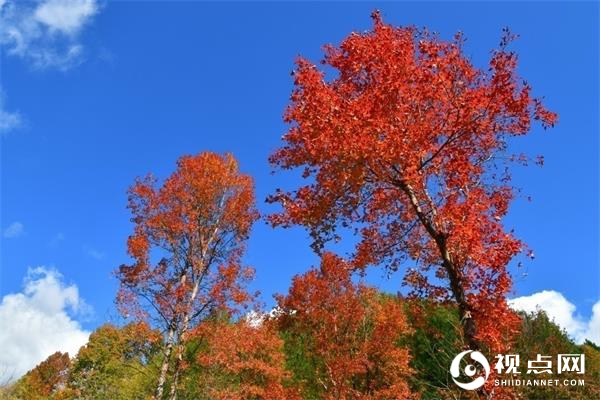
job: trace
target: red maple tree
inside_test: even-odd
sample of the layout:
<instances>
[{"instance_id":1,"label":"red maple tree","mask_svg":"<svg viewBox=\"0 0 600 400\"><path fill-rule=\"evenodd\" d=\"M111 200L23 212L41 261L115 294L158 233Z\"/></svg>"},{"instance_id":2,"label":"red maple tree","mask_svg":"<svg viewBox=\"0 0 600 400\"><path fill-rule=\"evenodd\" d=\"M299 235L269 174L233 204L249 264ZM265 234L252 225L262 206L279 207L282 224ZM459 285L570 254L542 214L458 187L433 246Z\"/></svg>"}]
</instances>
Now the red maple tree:
<instances>
[{"instance_id":1,"label":"red maple tree","mask_svg":"<svg viewBox=\"0 0 600 400\"><path fill-rule=\"evenodd\" d=\"M285 359L283 351L283 340L279 337L274 325L270 320L252 321L242 319L234 323L216 321L202 324L193 332L193 336L203 338L207 344L207 349L198 355L198 363L208 370L208 394L211 399L228 400L277 400L286 399L291 400L300 399L294 389L284 386L284 380L289 377L289 372L285 370Z\"/></svg>"},{"instance_id":2,"label":"red maple tree","mask_svg":"<svg viewBox=\"0 0 600 400\"><path fill-rule=\"evenodd\" d=\"M238 171L238 165L233 156L205 152L197 155L181 157L177 163L177 169L160 187L152 176L137 181L129 190L129 208L133 215L134 231L127 241L129 255L133 258L133 264L121 266L116 273L121 283L117 301L123 315L156 322L165 332L164 355L155 397L162 400L165 383L171 373L169 399L175 399L185 343L190 329L216 312L227 313L250 300L252 296L246 291L245 284L253 275L252 269L241 266L240 259L253 222L259 217L255 205L252 179Z\"/></svg>"},{"instance_id":3,"label":"red maple tree","mask_svg":"<svg viewBox=\"0 0 600 400\"><path fill-rule=\"evenodd\" d=\"M270 157L271 164L282 169L301 168L307 184L291 192L277 191L269 200L283 205L283 211L269 217L274 226L304 225L310 230L315 250L320 251L329 240L338 238L337 227L354 228L360 239L353 256L354 266L361 268L371 264L383 264L393 271L409 263L415 266L406 273L405 282L413 287L416 293L444 301L453 299L459 307L466 344L473 349L485 345L494 351L502 351L507 337L517 328L518 319L507 307L505 297L511 286L507 265L515 255L524 250L524 244L502 226L502 222L514 193L507 164L516 157L507 154L508 138L528 134L533 119L547 127L555 124L557 115L545 109L540 99L532 97L530 86L517 75L517 55L507 48L514 37L506 30L499 47L493 51L487 70L476 68L462 52L463 37L458 33L452 41L441 40L437 35L410 27L395 27L383 22L379 13L375 11L373 31L350 34L339 47L326 46L322 63L329 70L328 74L301 57L294 72L295 86L284 120L291 126L283 138L286 144Z\"/></svg>"},{"instance_id":4,"label":"red maple tree","mask_svg":"<svg viewBox=\"0 0 600 400\"><path fill-rule=\"evenodd\" d=\"M352 281L352 268L348 263L331 253L324 253L320 269L314 269L294 278L287 297L280 296L278 300L281 315L279 319L280 328L292 336L307 338L303 346L311 359L310 365L317 365L315 373L322 390L323 399L409 399L413 397L406 381L412 371L409 366L410 358L408 350L399 346L400 337L409 333L408 323L398 299L384 297L374 289Z\"/></svg>"},{"instance_id":5,"label":"red maple tree","mask_svg":"<svg viewBox=\"0 0 600 400\"><path fill-rule=\"evenodd\" d=\"M67 384L69 376L69 370L71 366L71 361L68 353L55 352L22 377L14 389L16 398L27 400L31 400L43 398L62 398L63 392Z\"/></svg>"}]
</instances>

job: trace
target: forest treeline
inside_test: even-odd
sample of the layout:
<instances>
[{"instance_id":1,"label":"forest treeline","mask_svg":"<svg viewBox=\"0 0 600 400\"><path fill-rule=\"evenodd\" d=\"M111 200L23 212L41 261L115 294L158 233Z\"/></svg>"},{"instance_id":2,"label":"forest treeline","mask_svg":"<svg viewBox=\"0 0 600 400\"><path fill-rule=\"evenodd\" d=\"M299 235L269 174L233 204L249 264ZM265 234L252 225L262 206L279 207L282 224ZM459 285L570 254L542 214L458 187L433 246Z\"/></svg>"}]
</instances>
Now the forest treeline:
<instances>
[{"instance_id":1,"label":"forest treeline","mask_svg":"<svg viewBox=\"0 0 600 400\"><path fill-rule=\"evenodd\" d=\"M256 317L236 322L216 316L204 334L192 337L186 345L184 360L187 365L182 375L178 398L188 400L229 399L309 399L473 399L477 396L454 385L448 370L450 362L463 346L456 307L436 305L426 301L410 301L365 288L361 293L353 292L351 300L361 302L358 319L335 307L331 300L315 305L306 303L305 317L272 314L259 322ZM90 337L89 343L72 359L66 354L57 352L13 384L2 389L0 399L30 400L39 399L140 400L153 398L162 360L161 332L141 323L133 323L119 327L111 324L101 325ZM529 387L516 389L513 394L520 399L551 399L588 400L600 397L600 348L590 341L578 346L541 311L536 314L520 314L523 333L516 342L513 353L521 355L521 360L533 359L539 354L586 354L586 386ZM564 373L561 379L582 377ZM337 325L325 325L337 317ZM401 392L389 393L400 388Z\"/></svg>"},{"instance_id":2,"label":"forest treeline","mask_svg":"<svg viewBox=\"0 0 600 400\"><path fill-rule=\"evenodd\" d=\"M327 46L320 66L300 57L293 72L294 88L284 119L289 127L282 144L268 159L276 171L298 171L288 188L276 189L266 200L279 210L261 217L256 209L253 178L241 172L233 155L207 152L180 157L174 173L162 181L151 175L136 180L127 193L133 229L127 240L128 262L115 269L120 286L115 300L126 326L102 325L73 359L57 352L4 391L2 396L15 399L220 399L227 400L338 399L590 399L599 397L599 349L593 344L576 345L542 313L527 316L511 310L506 300L513 287L508 265L534 253L502 223L517 192L511 185L510 164L543 164L543 158L510 154L509 140L529 133L534 122L550 129L558 120L517 72L517 55L508 48L516 36L505 30L486 67L477 69L463 53L464 39L460 33L448 42L428 30L387 25L375 11L373 30L348 35L339 46ZM309 232L312 250L320 256L320 265L292 279L288 293L276 297L277 306L269 313L262 311L248 285L256 271L243 263L245 248L254 223L262 217L273 227L303 226ZM466 349L480 351L493 361L498 354L520 354L522 361L545 355L584 353L586 357L585 386L494 387L495 370L483 386L473 391L460 390L449 377L450 360ZM361 282L365 269L378 267L387 273L403 272L404 296L391 296ZM331 252L330 243L344 239L355 245L342 257Z\"/></svg>"}]
</instances>

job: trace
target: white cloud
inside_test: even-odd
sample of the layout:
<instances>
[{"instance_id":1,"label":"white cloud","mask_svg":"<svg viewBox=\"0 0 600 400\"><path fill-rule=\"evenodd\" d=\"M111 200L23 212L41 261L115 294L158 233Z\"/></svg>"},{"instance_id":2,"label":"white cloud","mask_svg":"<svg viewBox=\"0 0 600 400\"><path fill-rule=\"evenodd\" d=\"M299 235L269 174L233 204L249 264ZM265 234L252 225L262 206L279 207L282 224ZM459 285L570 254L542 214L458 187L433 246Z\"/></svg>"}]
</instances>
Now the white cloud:
<instances>
[{"instance_id":1,"label":"white cloud","mask_svg":"<svg viewBox=\"0 0 600 400\"><path fill-rule=\"evenodd\" d=\"M255 328L260 327L265 321L278 318L282 316L284 312L278 305L268 312L264 312L260 311L252 310L246 313L244 318L247 324ZM290 313L295 314L294 309Z\"/></svg>"},{"instance_id":2,"label":"white cloud","mask_svg":"<svg viewBox=\"0 0 600 400\"><path fill-rule=\"evenodd\" d=\"M585 320L582 316L576 313L576 306L565 298L561 293L551 290L545 290L528 296L523 296L508 301L510 307L516 310L524 311L530 313L539 310L545 311L549 318L566 331L577 343L582 343L586 338L597 344L600 344L600 300L595 303L592 310L592 315L589 320Z\"/></svg>"},{"instance_id":3,"label":"white cloud","mask_svg":"<svg viewBox=\"0 0 600 400\"><path fill-rule=\"evenodd\" d=\"M265 321L268 317L267 313L258 312L254 310L250 310L245 316L244 318L246 323L250 326L254 328L259 328Z\"/></svg>"},{"instance_id":4,"label":"white cloud","mask_svg":"<svg viewBox=\"0 0 600 400\"><path fill-rule=\"evenodd\" d=\"M50 30L62 32L66 34L73 34L78 32L86 22L90 18L97 12L98 6L94 0L48 0L40 5L35 11L34 15L36 20L48 26Z\"/></svg>"},{"instance_id":5,"label":"white cloud","mask_svg":"<svg viewBox=\"0 0 600 400\"><path fill-rule=\"evenodd\" d=\"M592 315L588 323L587 330L587 334L584 336L596 344L600 345L600 301L595 303L592 309Z\"/></svg>"},{"instance_id":6,"label":"white cloud","mask_svg":"<svg viewBox=\"0 0 600 400\"><path fill-rule=\"evenodd\" d=\"M80 34L84 26L89 23L99 10L98 0L43 0L32 3L13 0L0 0L0 45L5 47L8 55L16 56L28 61L36 68L46 68L51 67L65 70L81 61L83 50L80 40Z\"/></svg>"},{"instance_id":7,"label":"white cloud","mask_svg":"<svg viewBox=\"0 0 600 400\"><path fill-rule=\"evenodd\" d=\"M89 335L70 314L79 314L89 312L89 307L80 296L76 285L67 286L63 283L61 274L55 270L42 267L29 269L24 282L23 292L5 295L0 304L0 350L0 369L6 376L0 376L0 382L10 378L16 379L52 354L57 351L67 352L72 356L76 354L79 348L87 342Z\"/></svg>"},{"instance_id":8,"label":"white cloud","mask_svg":"<svg viewBox=\"0 0 600 400\"><path fill-rule=\"evenodd\" d=\"M25 232L24 225L20 222L16 221L11 224L6 228L5 228L3 232L3 236L6 238L16 238L24 234Z\"/></svg>"},{"instance_id":9,"label":"white cloud","mask_svg":"<svg viewBox=\"0 0 600 400\"><path fill-rule=\"evenodd\" d=\"M5 105L5 94L0 87L0 135L1 135L19 127L22 123L22 118L19 112L6 110ZM1 10L1 4L0 7Z\"/></svg>"}]
</instances>

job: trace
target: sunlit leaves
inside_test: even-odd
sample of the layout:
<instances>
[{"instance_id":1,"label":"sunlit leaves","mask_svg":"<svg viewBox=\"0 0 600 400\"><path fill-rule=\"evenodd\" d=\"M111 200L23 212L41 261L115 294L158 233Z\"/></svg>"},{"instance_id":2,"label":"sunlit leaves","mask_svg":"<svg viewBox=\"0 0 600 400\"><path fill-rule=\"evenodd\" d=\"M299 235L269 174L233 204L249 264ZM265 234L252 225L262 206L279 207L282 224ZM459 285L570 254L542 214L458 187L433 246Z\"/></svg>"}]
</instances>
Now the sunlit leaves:
<instances>
[{"instance_id":1,"label":"sunlit leaves","mask_svg":"<svg viewBox=\"0 0 600 400\"><path fill-rule=\"evenodd\" d=\"M359 236L352 262L355 268L384 264L391 272L406 266L411 267L405 283L414 289L414 294L442 301L453 299L458 303L469 346L483 345L498 351L502 349L507 337L516 330L519 321L507 307L504 298L512 286L506 265L526 247L501 224L513 196L508 165L513 158L508 152L510 138L528 133L535 119L545 128L555 124L558 115L545 109L540 99L532 97L532 88L517 75L517 55L507 48L515 36L505 30L500 47L493 51L487 68L476 68L463 52L463 38L460 33L448 42L422 29L388 26L375 11L373 30L348 35L339 46L326 46L322 69L301 57L294 72L294 91L284 117L290 128L283 137L285 145L272 154L270 162L280 169L300 168L307 184L288 192L279 189L269 200L280 203L284 210L269 217L274 226L304 225L309 229L315 250L321 253L328 241L338 238L338 227L356 227Z\"/></svg>"},{"instance_id":2,"label":"sunlit leaves","mask_svg":"<svg viewBox=\"0 0 600 400\"><path fill-rule=\"evenodd\" d=\"M176 399L178 378L183 367L183 352L188 331L198 323L217 313L232 313L240 310L240 306L245 306L253 297L246 289L246 283L253 278L253 269L241 265L240 259L252 225L258 217L254 204L253 182L250 177L239 172L237 163L233 156L207 152L192 156L181 157L177 163L177 170L160 185L151 175L139 180L130 188L128 207L132 213L133 231L127 242L128 252L134 263L121 266L116 272L121 284L116 300L124 316L151 322L165 331L163 365L157 388L157 398L162 397L168 374L172 375L170 399Z\"/></svg>"},{"instance_id":3,"label":"sunlit leaves","mask_svg":"<svg viewBox=\"0 0 600 400\"><path fill-rule=\"evenodd\" d=\"M352 272L348 264L331 253L325 253L319 269L314 269L294 278L288 296L278 298L281 315L277 321L293 342L299 339L303 348L304 356L313 367L309 381L301 383L304 396L309 396L314 386L318 386L323 399L382 399L397 398L408 399L412 397L406 379L412 372L409 366L410 356L408 350L399 346L399 340L410 331L400 303L397 299L385 297L373 289L352 281Z\"/></svg>"}]
</instances>

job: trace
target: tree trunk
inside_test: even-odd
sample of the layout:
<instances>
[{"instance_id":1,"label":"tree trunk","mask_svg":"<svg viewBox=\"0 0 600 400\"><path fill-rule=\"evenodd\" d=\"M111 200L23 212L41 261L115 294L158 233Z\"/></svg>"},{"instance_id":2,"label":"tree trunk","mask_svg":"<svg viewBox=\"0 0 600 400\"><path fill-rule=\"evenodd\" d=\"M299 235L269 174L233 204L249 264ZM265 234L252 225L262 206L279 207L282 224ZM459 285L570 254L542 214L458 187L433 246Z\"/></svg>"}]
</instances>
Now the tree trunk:
<instances>
[{"instance_id":1,"label":"tree trunk","mask_svg":"<svg viewBox=\"0 0 600 400\"><path fill-rule=\"evenodd\" d=\"M465 341L469 349L474 350L479 350L480 346L475 337L476 333L476 326L471 314L471 310L467 301L461 277L456 268L453 264L444 262L444 267L448 273L451 289L459 308L459 314Z\"/></svg>"},{"instance_id":2,"label":"tree trunk","mask_svg":"<svg viewBox=\"0 0 600 400\"><path fill-rule=\"evenodd\" d=\"M170 390L169 399L172 400L176 400L177 396L177 389L179 374L179 369L182 356L181 344L179 344L178 347L177 357L175 363L175 370L172 384Z\"/></svg>"},{"instance_id":3,"label":"tree trunk","mask_svg":"<svg viewBox=\"0 0 600 400\"><path fill-rule=\"evenodd\" d=\"M199 289L199 280L196 281L188 302L188 308L182 324L181 330L178 341L173 380L170 391L169 400L177 400L177 391L178 381L183 355L186 336L189 328L189 324L193 309L193 305Z\"/></svg>"},{"instance_id":4,"label":"tree trunk","mask_svg":"<svg viewBox=\"0 0 600 400\"><path fill-rule=\"evenodd\" d=\"M166 346L164 352L164 358L161 366L159 379L155 395L156 400L161 400L163 396L164 388L168 371L170 364L170 360L173 346L173 342L175 331L173 324L173 322L169 328Z\"/></svg>"},{"instance_id":5,"label":"tree trunk","mask_svg":"<svg viewBox=\"0 0 600 400\"><path fill-rule=\"evenodd\" d=\"M468 347L472 350L478 350L480 346L475 337L476 333L476 327L471 314L471 309L467 301L463 281L462 273L454 262L447 246L447 235L436 225L435 221L431 219L423 212L416 194L411 185L402 181L396 182L396 184L409 198L411 204L420 222L435 242L440 254L442 260L442 264L448 275L451 290L459 308L459 313L463 332L463 336ZM435 217L435 208L431 203L432 213ZM430 199L427 193L426 196Z\"/></svg>"}]
</instances>

